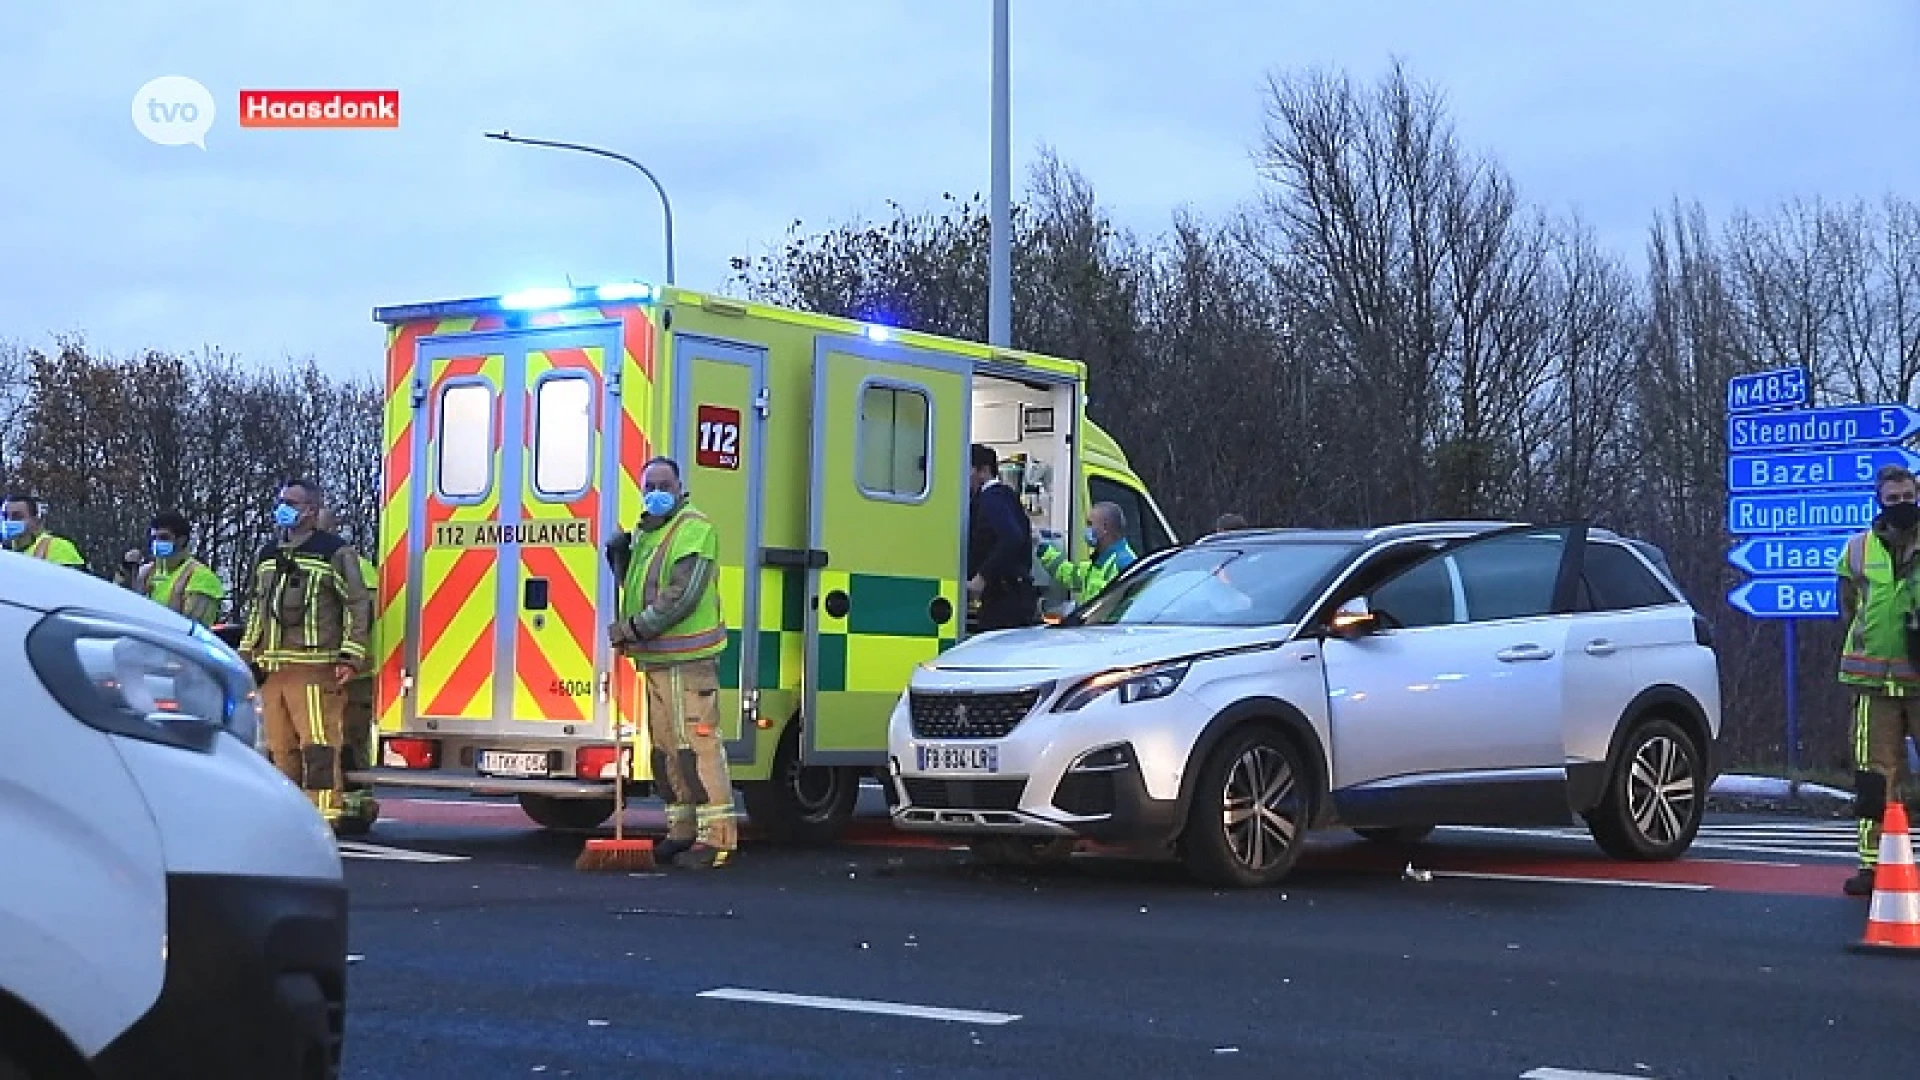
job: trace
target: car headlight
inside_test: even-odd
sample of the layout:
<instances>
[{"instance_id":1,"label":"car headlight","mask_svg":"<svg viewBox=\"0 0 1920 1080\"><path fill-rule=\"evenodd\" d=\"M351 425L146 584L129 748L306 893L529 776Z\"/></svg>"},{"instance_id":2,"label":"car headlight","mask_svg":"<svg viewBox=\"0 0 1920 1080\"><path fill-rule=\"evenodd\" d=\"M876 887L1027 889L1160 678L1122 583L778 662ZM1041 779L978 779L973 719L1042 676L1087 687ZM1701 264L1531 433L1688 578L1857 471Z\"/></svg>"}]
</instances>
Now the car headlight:
<instances>
[{"instance_id":1,"label":"car headlight","mask_svg":"<svg viewBox=\"0 0 1920 1080\"><path fill-rule=\"evenodd\" d=\"M207 752L220 732L228 732L250 747L258 747L259 725L257 690L250 673L234 651L199 627L189 634L97 614L63 611L47 615L25 638L29 662L48 693L83 723L106 733Z\"/></svg>"},{"instance_id":2,"label":"car headlight","mask_svg":"<svg viewBox=\"0 0 1920 1080\"><path fill-rule=\"evenodd\" d=\"M1165 697L1178 687L1191 666L1190 660L1176 663L1109 671L1083 681L1068 691L1054 707L1055 712L1077 711L1110 692L1117 693L1122 704Z\"/></svg>"}]
</instances>

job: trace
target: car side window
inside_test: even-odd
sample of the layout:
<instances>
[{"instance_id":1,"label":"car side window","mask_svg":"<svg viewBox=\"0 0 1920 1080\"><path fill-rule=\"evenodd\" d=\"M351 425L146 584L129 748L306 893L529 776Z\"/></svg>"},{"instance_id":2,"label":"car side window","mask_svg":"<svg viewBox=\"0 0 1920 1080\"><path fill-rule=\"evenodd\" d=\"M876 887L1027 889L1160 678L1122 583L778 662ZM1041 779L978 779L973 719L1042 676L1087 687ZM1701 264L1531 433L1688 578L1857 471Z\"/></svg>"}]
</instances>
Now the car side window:
<instances>
[{"instance_id":1,"label":"car side window","mask_svg":"<svg viewBox=\"0 0 1920 1080\"><path fill-rule=\"evenodd\" d=\"M1467 543L1452 553L1464 589L1467 619L1474 622L1543 616L1553 614L1556 587L1568 537L1560 531L1515 533Z\"/></svg>"},{"instance_id":2,"label":"car side window","mask_svg":"<svg viewBox=\"0 0 1920 1080\"><path fill-rule=\"evenodd\" d=\"M1454 585L1448 557L1427 559L1396 575L1374 590L1367 598L1369 608L1377 614L1384 629L1411 629L1456 623Z\"/></svg>"},{"instance_id":3,"label":"car side window","mask_svg":"<svg viewBox=\"0 0 1920 1080\"><path fill-rule=\"evenodd\" d=\"M1588 544L1584 549L1581 597L1583 611L1621 611L1660 606L1677 602L1664 585L1632 552L1617 544L1596 541Z\"/></svg>"}]
</instances>

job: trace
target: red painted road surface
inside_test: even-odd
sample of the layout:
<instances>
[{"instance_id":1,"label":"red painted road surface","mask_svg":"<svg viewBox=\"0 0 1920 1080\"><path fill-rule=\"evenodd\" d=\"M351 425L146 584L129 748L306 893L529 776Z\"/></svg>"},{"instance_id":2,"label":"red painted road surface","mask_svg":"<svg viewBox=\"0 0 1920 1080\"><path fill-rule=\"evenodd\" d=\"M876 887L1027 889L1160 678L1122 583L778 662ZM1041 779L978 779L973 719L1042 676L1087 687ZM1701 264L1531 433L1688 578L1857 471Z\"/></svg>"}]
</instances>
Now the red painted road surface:
<instances>
[{"instance_id":1,"label":"red painted road surface","mask_svg":"<svg viewBox=\"0 0 1920 1080\"><path fill-rule=\"evenodd\" d=\"M1554 850L1554 842L1544 840L1538 849L1466 843L1429 843L1413 849L1396 849L1364 842L1311 847L1302 857L1301 871L1321 871L1400 874L1410 858L1416 867L1439 872L1585 881L1704 886L1715 890L1776 895L1839 896L1841 882L1852 873L1852 867L1836 864L1810 865L1696 858L1667 863L1630 863ZM381 800L382 822L442 827L529 830L536 828L516 805L476 801L390 798ZM947 850L958 845L951 839L898 831L884 820L857 819L848 826L844 843L854 846ZM666 829L662 812L643 808L628 811L627 829L645 834L661 834ZM753 834L750 824L744 834L750 840Z\"/></svg>"}]
</instances>

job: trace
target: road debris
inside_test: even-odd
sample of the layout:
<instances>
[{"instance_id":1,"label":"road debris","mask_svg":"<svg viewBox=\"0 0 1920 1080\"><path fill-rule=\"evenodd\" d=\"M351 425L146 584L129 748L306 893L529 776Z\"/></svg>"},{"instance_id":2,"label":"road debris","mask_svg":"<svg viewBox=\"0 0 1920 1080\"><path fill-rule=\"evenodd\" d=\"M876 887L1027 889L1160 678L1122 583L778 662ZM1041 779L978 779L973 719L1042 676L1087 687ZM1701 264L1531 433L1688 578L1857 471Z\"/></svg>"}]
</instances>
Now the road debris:
<instances>
[{"instance_id":1,"label":"road debris","mask_svg":"<svg viewBox=\"0 0 1920 1080\"><path fill-rule=\"evenodd\" d=\"M1416 868L1410 860L1403 871L1403 879L1418 882L1427 883L1433 880L1432 872L1426 869Z\"/></svg>"}]
</instances>

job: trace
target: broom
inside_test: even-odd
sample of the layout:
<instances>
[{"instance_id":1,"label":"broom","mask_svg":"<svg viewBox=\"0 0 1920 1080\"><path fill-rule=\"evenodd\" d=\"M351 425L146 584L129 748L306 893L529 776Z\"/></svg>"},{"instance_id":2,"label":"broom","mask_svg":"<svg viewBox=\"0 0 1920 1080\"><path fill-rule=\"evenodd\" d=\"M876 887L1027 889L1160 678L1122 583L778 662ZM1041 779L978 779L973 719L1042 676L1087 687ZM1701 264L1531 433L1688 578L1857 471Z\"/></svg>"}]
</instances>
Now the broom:
<instances>
[{"instance_id":1,"label":"broom","mask_svg":"<svg viewBox=\"0 0 1920 1080\"><path fill-rule=\"evenodd\" d=\"M613 838L589 838L575 864L575 869L581 871L640 872L655 869L655 862L652 840L643 836L628 840L624 835L625 799L625 780L633 758L637 758L638 746L637 730L631 725L620 725L626 744L618 749L627 751L632 757L621 760L626 755L616 752L616 779L615 834ZM644 673L636 672L642 724L649 705Z\"/></svg>"}]
</instances>

